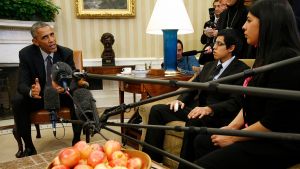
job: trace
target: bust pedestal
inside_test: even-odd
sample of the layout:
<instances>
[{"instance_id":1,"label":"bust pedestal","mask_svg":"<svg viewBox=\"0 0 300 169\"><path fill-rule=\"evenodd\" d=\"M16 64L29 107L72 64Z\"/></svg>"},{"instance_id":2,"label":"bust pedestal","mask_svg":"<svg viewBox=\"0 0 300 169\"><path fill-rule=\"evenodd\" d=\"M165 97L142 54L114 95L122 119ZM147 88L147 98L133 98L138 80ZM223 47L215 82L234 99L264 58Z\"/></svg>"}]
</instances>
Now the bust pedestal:
<instances>
[{"instance_id":1,"label":"bust pedestal","mask_svg":"<svg viewBox=\"0 0 300 169\"><path fill-rule=\"evenodd\" d=\"M102 58L102 66L115 66L115 59L113 58Z\"/></svg>"}]
</instances>

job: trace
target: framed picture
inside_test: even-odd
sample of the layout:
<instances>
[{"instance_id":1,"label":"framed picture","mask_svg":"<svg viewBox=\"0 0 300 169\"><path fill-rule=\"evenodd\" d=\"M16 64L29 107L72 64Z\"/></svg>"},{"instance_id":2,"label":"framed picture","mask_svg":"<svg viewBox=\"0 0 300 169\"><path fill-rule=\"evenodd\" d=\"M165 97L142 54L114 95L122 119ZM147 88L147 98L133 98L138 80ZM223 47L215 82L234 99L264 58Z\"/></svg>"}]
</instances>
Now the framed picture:
<instances>
[{"instance_id":1,"label":"framed picture","mask_svg":"<svg viewBox=\"0 0 300 169\"><path fill-rule=\"evenodd\" d=\"M76 0L76 16L79 18L126 18L135 16L135 0Z\"/></svg>"}]
</instances>

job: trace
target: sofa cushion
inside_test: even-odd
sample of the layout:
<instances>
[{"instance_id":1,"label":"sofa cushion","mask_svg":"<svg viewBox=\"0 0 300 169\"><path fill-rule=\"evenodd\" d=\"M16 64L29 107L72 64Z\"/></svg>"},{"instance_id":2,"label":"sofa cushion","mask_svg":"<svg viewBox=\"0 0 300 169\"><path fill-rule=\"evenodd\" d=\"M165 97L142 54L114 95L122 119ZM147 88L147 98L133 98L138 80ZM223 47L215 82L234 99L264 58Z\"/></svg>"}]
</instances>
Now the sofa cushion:
<instances>
[{"instance_id":1,"label":"sofa cushion","mask_svg":"<svg viewBox=\"0 0 300 169\"><path fill-rule=\"evenodd\" d=\"M182 143L183 139L182 141L183 132L172 132L171 133L176 135L171 135L167 133L165 135L163 149L168 152L177 156L181 155L180 154ZM163 158L163 164L168 167L172 169L178 167L178 162L169 158L165 156ZM182 136L178 137L176 133L181 133Z\"/></svg>"}]
</instances>

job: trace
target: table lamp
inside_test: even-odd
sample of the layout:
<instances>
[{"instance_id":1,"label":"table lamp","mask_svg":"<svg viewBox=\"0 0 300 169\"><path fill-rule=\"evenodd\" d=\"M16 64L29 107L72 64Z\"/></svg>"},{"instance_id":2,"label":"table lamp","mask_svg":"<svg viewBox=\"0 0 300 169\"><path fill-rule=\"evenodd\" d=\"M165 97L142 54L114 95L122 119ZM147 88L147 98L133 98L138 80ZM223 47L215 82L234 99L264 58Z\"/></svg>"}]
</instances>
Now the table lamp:
<instances>
[{"instance_id":1,"label":"table lamp","mask_svg":"<svg viewBox=\"0 0 300 169\"><path fill-rule=\"evenodd\" d=\"M157 0L151 17L147 27L146 33L150 34L154 34L163 35L164 55L164 66L165 74L176 74L177 66L177 34L184 34L193 33L194 31L193 27L191 23L184 4L182 0Z\"/></svg>"}]
</instances>

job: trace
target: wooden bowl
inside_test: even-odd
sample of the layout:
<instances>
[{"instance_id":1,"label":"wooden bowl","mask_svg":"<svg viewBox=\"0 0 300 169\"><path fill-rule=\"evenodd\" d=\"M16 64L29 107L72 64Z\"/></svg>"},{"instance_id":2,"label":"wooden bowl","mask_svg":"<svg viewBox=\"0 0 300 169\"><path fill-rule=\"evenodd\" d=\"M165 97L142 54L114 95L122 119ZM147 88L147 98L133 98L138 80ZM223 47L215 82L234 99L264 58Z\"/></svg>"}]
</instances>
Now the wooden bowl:
<instances>
[{"instance_id":1,"label":"wooden bowl","mask_svg":"<svg viewBox=\"0 0 300 169\"><path fill-rule=\"evenodd\" d=\"M151 167L151 159L149 155L141 151L131 149L130 151L130 149L127 149L123 151L125 152L131 157L138 157L142 160L143 164L143 169L150 169Z\"/></svg>"},{"instance_id":2,"label":"wooden bowl","mask_svg":"<svg viewBox=\"0 0 300 169\"><path fill-rule=\"evenodd\" d=\"M121 150L124 152L128 154L131 158L134 157L138 157L142 160L143 164L143 169L150 169L151 167L151 159L148 154L145 153L141 151L130 149L124 149L126 150ZM53 163L50 163L47 167L46 169L51 169L53 167Z\"/></svg>"}]
</instances>

